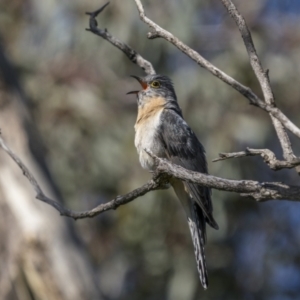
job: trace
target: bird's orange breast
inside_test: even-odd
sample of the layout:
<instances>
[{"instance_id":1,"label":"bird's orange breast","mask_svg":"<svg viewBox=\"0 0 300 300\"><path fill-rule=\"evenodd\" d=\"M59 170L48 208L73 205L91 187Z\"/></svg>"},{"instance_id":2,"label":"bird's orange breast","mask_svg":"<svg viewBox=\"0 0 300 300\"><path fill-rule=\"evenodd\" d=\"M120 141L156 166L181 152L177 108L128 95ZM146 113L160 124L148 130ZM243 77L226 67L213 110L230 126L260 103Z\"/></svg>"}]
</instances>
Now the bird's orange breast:
<instances>
[{"instance_id":1,"label":"bird's orange breast","mask_svg":"<svg viewBox=\"0 0 300 300\"><path fill-rule=\"evenodd\" d=\"M148 102L138 108L138 114L136 124L136 126L143 125L140 123L146 122L150 118L155 117L156 114L162 110L166 103L166 101L164 98L160 97L156 97L154 98L150 98Z\"/></svg>"},{"instance_id":2,"label":"bird's orange breast","mask_svg":"<svg viewBox=\"0 0 300 300\"><path fill-rule=\"evenodd\" d=\"M158 138L158 131L161 120L160 117L166 102L163 98L160 97L156 98L152 98L142 106L139 107L137 120L135 126L136 135L135 136L135 145L137 149L139 155L139 159L141 164L143 168L152 170L154 167L154 160L144 151L147 149L157 156L161 157L165 157L165 152L163 146Z\"/></svg>"}]
</instances>

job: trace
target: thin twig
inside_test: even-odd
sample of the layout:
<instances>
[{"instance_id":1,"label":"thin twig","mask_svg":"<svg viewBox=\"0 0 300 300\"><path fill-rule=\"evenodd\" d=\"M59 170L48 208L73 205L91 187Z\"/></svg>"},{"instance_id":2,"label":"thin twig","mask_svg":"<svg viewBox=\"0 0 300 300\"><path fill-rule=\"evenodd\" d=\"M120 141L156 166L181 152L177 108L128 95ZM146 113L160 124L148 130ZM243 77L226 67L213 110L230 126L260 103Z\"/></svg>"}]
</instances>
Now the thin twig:
<instances>
[{"instance_id":1,"label":"thin twig","mask_svg":"<svg viewBox=\"0 0 300 300\"><path fill-rule=\"evenodd\" d=\"M236 158L248 156L257 156L257 155L261 156L266 164L273 170L280 170L286 168L293 168L300 165L300 159L298 158L289 161L281 160L277 160L276 156L275 155L271 150L267 149L256 149L246 148L246 150L244 151L229 153L221 153L219 154L219 158L214 159L213 162L215 162L232 158Z\"/></svg>"},{"instance_id":2,"label":"thin twig","mask_svg":"<svg viewBox=\"0 0 300 300\"><path fill-rule=\"evenodd\" d=\"M102 29L98 28L98 24L96 20L96 18L106 7L109 3L108 1L107 3L97 10L93 12L87 12L86 14L90 16L89 25L90 27L86 29L86 30L91 32L101 37L106 40L119 49L124 52L127 57L134 63L136 64L144 70L146 74L155 74L155 71L152 65L149 61L145 59L138 53L132 48L125 43L110 34L107 30L108 29Z\"/></svg>"},{"instance_id":3,"label":"thin twig","mask_svg":"<svg viewBox=\"0 0 300 300\"><path fill-rule=\"evenodd\" d=\"M160 37L165 39L175 46L193 60L199 65L204 68L218 78L232 87L239 92L250 101L251 104L259 107L268 112L273 116L279 120L285 127L298 137L300 138L300 129L290 120L277 108L270 105L266 103L257 96L250 88L245 86L222 71L216 67L204 58L197 52L185 44L172 34L158 25L146 16L143 5L140 0L134 0L136 4L141 20L150 27L151 31L147 34L149 39Z\"/></svg>"}]
</instances>

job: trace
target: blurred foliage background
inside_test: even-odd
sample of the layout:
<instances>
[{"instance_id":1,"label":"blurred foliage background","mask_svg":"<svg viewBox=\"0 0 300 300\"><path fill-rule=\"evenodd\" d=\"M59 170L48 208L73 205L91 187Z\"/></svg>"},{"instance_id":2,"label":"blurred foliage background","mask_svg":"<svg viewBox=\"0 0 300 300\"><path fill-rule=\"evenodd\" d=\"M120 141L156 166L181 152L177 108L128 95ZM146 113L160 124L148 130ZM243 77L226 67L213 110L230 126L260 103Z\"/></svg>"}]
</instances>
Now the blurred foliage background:
<instances>
[{"instance_id":1,"label":"blurred foliage background","mask_svg":"<svg viewBox=\"0 0 300 300\"><path fill-rule=\"evenodd\" d=\"M125 96L128 91L137 88L137 84L129 75L143 75L142 71L134 65L118 50L102 39L86 31L88 19L84 12L94 10L105 3L94 0L12 0L1 0L0 5L0 40L4 53L17 71L35 123L45 144L43 153L66 206L76 210L88 209L142 185L150 176L139 164L134 144L134 126L137 108L134 96ZM215 299L300 299L300 203L274 201L258 204L234 194L213 191L214 212L220 231L208 230L207 259L210 285L208 291L203 291L198 278L190 236L184 214L172 190L151 193L115 211L109 211L93 219L81 220L74 225L87 249L97 274L96 279L105 299L170 299L174 300ZM172 78L184 116L206 148L210 174L226 178L282 181L297 185L299 178L294 170L274 172L268 169L260 158L246 158L214 163L210 162L221 152L239 151L248 146L254 148L269 148L281 158L281 149L268 115L249 104L242 96L198 66L175 48L162 39L146 40L147 27L140 20L133 0L113 0L98 20L100 26L130 45L151 62L158 73L166 74ZM184 41L221 69L251 88L261 97L261 92L251 69L245 49L237 28L218 0L165 1L143 1L148 16ZM296 0L234 0L248 24L264 67L270 69L270 77L278 105L299 127L300 69L300 2ZM10 93L7 82L0 80L2 98ZM291 136L296 155L300 153L299 142ZM1 130L7 134L12 134L9 124Z\"/></svg>"}]
</instances>

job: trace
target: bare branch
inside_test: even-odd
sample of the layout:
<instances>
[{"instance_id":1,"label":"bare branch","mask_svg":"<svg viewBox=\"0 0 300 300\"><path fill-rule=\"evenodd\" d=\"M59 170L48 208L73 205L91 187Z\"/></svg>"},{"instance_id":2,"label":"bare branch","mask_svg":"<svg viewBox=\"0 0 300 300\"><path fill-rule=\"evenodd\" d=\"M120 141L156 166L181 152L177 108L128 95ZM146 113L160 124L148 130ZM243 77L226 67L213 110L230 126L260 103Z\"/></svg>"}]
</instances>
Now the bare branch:
<instances>
[{"instance_id":1,"label":"bare branch","mask_svg":"<svg viewBox=\"0 0 300 300\"><path fill-rule=\"evenodd\" d=\"M261 182L249 180L231 180L187 170L181 167L159 158L150 153L156 161L157 167L152 179L142 186L124 195L118 196L109 202L100 205L90 210L81 212L75 212L64 207L58 202L51 199L45 195L37 181L32 174L20 159L8 147L0 135L0 146L15 162L23 172L24 176L28 179L36 193L36 198L52 206L62 215L75 219L93 217L107 210L115 209L121 205L125 204L153 190L164 189L171 176L185 181L189 181L204 186L220 190L238 193L242 196L247 196L259 201L263 201L275 199L280 200L289 200L300 201L300 186L293 186L278 182ZM184 44L170 33L157 25L145 16L144 10L140 0L135 0L142 20L149 25L153 32L149 34L149 38L162 37L169 41L190 57L200 65L225 82L237 90L247 98L249 99L251 104L258 106L273 115L288 128L293 128L295 134L300 137L300 129L293 124L279 109L274 106L274 100L267 73L264 72L258 59L250 36L251 51L250 60L254 59L253 69L258 68L256 71L260 77L262 89L266 89L265 93L266 103L258 98L252 91L214 66L206 60L199 54ZM108 33L106 29L102 30L97 27L96 16L109 4L107 3L95 12L89 13L90 17L90 27L88 30L102 37L124 52L131 61L139 65L148 74L155 74L153 67L148 61L144 59L134 50ZM258 150L252 149L247 149L246 151L235 153L221 154L221 159L253 155L261 155L265 162L273 169L292 168L300 164L300 159L296 159L293 155L284 161L277 160L273 152L267 149ZM225 3L231 3L230 0L220 0ZM231 14L235 11L231 9Z\"/></svg>"},{"instance_id":2,"label":"bare branch","mask_svg":"<svg viewBox=\"0 0 300 300\"><path fill-rule=\"evenodd\" d=\"M300 201L300 186L292 186L277 182L267 182L261 183L256 181L246 180L233 180L225 179L205 174L194 172L173 164L163 159L161 159L148 152L156 161L157 167L152 179L142 186L122 196L118 196L109 202L99 205L91 210L80 212L73 211L64 207L58 202L51 199L45 195L37 181L29 170L13 151L6 145L2 137L0 135L0 146L13 160L20 168L23 172L24 176L28 179L36 193L36 198L53 207L62 215L75 219L90 218L94 217L105 211L117 208L153 190L164 189L172 176L182 180L196 183L200 185L220 190L238 193L242 196L250 197L258 201L263 201L275 199Z\"/></svg>"},{"instance_id":3,"label":"bare branch","mask_svg":"<svg viewBox=\"0 0 300 300\"><path fill-rule=\"evenodd\" d=\"M134 0L137 6L141 20L149 26L151 30L148 34L148 38L155 38L160 37L165 39L175 46L193 60L199 65L204 68L218 78L232 87L239 92L250 101L250 104L257 106L268 112L273 116L279 120L285 127L298 137L300 138L300 129L292 122L277 108L270 104L266 103L257 96L250 88L245 86L222 71L216 67L204 58L198 53L185 44L172 34L158 25L147 17L144 10L143 6L140 0Z\"/></svg>"},{"instance_id":4,"label":"bare branch","mask_svg":"<svg viewBox=\"0 0 300 300\"><path fill-rule=\"evenodd\" d=\"M300 129L293 123L292 123L282 111L276 107L271 106L260 102L261 103L257 103L257 107L258 106L268 112L273 116L279 120L284 126L286 128L296 136L299 138L300 138Z\"/></svg>"},{"instance_id":5,"label":"bare branch","mask_svg":"<svg viewBox=\"0 0 300 300\"><path fill-rule=\"evenodd\" d=\"M253 198L257 201L278 200L287 200L300 201L300 186L293 186L278 182L261 182L249 180L234 180L226 179L210 175L195 172L182 168L181 166L175 165L164 159L159 158L151 154L156 161L157 166L156 170L157 174L167 174L179 179L199 184L200 185L224 191L239 193L241 196Z\"/></svg>"},{"instance_id":6,"label":"bare branch","mask_svg":"<svg viewBox=\"0 0 300 300\"><path fill-rule=\"evenodd\" d=\"M231 0L221 0L228 12L235 22L240 32L247 50L251 66L259 82L264 96L265 102L269 105L274 107L275 105L274 95L271 86L268 74L268 71L264 70L261 63L256 51L251 34L249 30L245 20ZM274 116L270 113L271 118L283 151L283 155L286 160L291 160L295 157L292 150L290 141L288 136L284 128L282 123Z\"/></svg>"},{"instance_id":7,"label":"bare branch","mask_svg":"<svg viewBox=\"0 0 300 300\"><path fill-rule=\"evenodd\" d=\"M110 34L107 30L108 29L102 29L98 28L98 24L96 20L97 15L102 12L109 3L108 1L107 3L97 10L93 12L87 12L86 14L90 16L89 24L90 28L85 29L101 37L106 40L119 49L124 52L127 57L134 63L136 64L144 70L146 74L155 74L155 71L152 65L149 61L145 59L138 53L132 48L125 43Z\"/></svg>"},{"instance_id":8,"label":"bare branch","mask_svg":"<svg viewBox=\"0 0 300 300\"><path fill-rule=\"evenodd\" d=\"M20 159L5 143L2 137L0 135L0 146L15 162L19 166L22 171L24 176L28 179L33 188L36 193L36 198L48 204L56 209L61 215L73 218L73 219L92 218L105 211L118 208L120 206L126 204L139 197L144 195L150 191L161 189L165 189L166 180L167 182L166 176L153 176L153 179L149 181L141 187L134 190L122 196L118 196L112 200L106 203L99 205L91 210L80 212L76 212L68 209L64 207L58 202L51 199L45 195L40 186L35 178L32 174Z\"/></svg>"},{"instance_id":9,"label":"bare branch","mask_svg":"<svg viewBox=\"0 0 300 300\"><path fill-rule=\"evenodd\" d=\"M247 51L249 56L251 66L261 86L264 96L266 103L273 105L275 104L274 97L270 84L268 76L268 72L263 70L263 68L256 51L251 34L249 30L245 20L239 12L231 0L220 0L223 4L232 18L233 18L240 32L244 42Z\"/></svg>"},{"instance_id":10,"label":"bare branch","mask_svg":"<svg viewBox=\"0 0 300 300\"><path fill-rule=\"evenodd\" d=\"M236 158L248 156L255 156L260 155L263 159L266 164L273 170L280 170L286 168L293 168L300 165L300 159L298 158L293 159L289 161L285 161L277 160L276 156L275 155L271 150L267 149L256 149L246 148L246 150L244 151L229 153L221 153L219 154L219 158L214 159L213 162L217 162L218 161L232 158Z\"/></svg>"}]
</instances>

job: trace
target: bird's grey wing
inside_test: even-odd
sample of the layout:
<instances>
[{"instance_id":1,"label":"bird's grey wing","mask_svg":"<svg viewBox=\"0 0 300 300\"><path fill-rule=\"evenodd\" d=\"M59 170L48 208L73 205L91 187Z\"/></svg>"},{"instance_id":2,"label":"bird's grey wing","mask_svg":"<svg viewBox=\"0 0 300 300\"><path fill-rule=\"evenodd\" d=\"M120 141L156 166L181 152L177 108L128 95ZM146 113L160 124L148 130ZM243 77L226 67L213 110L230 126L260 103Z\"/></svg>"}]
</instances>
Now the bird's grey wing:
<instances>
[{"instance_id":1,"label":"bird's grey wing","mask_svg":"<svg viewBox=\"0 0 300 300\"><path fill-rule=\"evenodd\" d=\"M190 170L203 173L207 173L207 166L204 148L197 138L194 132L190 128L183 118L175 111L171 109L165 109L162 114L161 117L163 121L161 124L160 133L162 142L166 150L166 154L170 161L187 169ZM211 192L209 188L200 186L196 184L185 182L184 185L186 190L194 201L198 204L205 217L206 222L214 228L218 230L218 226L212 215L213 207L212 209Z\"/></svg>"},{"instance_id":2,"label":"bird's grey wing","mask_svg":"<svg viewBox=\"0 0 300 300\"><path fill-rule=\"evenodd\" d=\"M183 182L177 179L173 179L172 185L177 195L184 207L187 214L188 223L192 238L200 280L205 290L208 286L208 279L205 258L204 247L206 239L206 221L214 228L218 227L212 216L212 206L210 189L193 183ZM166 151L166 156L170 161L187 169L203 173L207 173L207 167L204 149L194 133L180 115L176 111L169 109L165 109L161 115L162 121L159 129L160 137Z\"/></svg>"}]
</instances>

